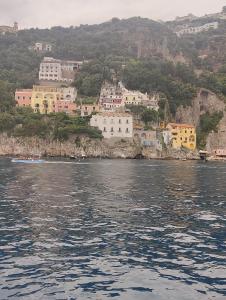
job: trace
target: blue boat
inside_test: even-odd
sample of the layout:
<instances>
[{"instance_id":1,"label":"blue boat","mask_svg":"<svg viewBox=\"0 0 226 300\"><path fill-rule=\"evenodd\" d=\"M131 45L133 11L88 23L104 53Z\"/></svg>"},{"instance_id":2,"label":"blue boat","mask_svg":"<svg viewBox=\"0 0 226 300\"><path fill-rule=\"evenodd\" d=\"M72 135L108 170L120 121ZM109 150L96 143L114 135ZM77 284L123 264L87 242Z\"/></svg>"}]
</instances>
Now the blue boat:
<instances>
[{"instance_id":1,"label":"blue boat","mask_svg":"<svg viewBox=\"0 0 226 300\"><path fill-rule=\"evenodd\" d=\"M12 159L11 162L14 163L19 163L34 164L38 164L47 162L45 160L37 159Z\"/></svg>"}]
</instances>

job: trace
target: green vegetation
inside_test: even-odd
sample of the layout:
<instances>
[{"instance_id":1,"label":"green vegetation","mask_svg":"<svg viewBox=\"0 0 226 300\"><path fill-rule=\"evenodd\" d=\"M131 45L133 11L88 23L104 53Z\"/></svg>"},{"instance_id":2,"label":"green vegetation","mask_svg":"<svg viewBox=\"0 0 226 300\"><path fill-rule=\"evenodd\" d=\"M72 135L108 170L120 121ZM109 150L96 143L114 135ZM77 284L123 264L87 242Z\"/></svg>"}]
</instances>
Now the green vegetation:
<instances>
[{"instance_id":1,"label":"green vegetation","mask_svg":"<svg viewBox=\"0 0 226 300\"><path fill-rule=\"evenodd\" d=\"M188 106L186 105L191 105L191 101L196 94L196 83L197 79L191 67L181 64L174 64L169 62L165 62L161 60L144 60L146 61L131 60L127 65L123 73L123 81L129 89L138 90L150 93L154 91L156 92L160 92L168 99L170 107L171 112L175 115L176 110L179 105Z\"/></svg>"},{"instance_id":2,"label":"green vegetation","mask_svg":"<svg viewBox=\"0 0 226 300\"><path fill-rule=\"evenodd\" d=\"M149 128L148 127L151 123L155 123L156 124L159 120L159 112L149 109L142 105L134 106L136 105L127 105L126 108L136 117L134 118L141 121L145 124L145 128Z\"/></svg>"},{"instance_id":3,"label":"green vegetation","mask_svg":"<svg viewBox=\"0 0 226 300\"><path fill-rule=\"evenodd\" d=\"M81 98L83 97L79 97L76 101L77 104L80 105L86 105L84 104L91 105L96 104L96 103L98 99L97 97L90 97L86 98L88 97Z\"/></svg>"},{"instance_id":4,"label":"green vegetation","mask_svg":"<svg viewBox=\"0 0 226 300\"><path fill-rule=\"evenodd\" d=\"M15 104L13 90L13 86L7 82L3 81L0 80L0 112L5 112L10 110Z\"/></svg>"},{"instance_id":5,"label":"green vegetation","mask_svg":"<svg viewBox=\"0 0 226 300\"><path fill-rule=\"evenodd\" d=\"M220 96L226 96L226 69L224 65L219 71L215 73L211 72L206 73L200 76L200 85L214 92Z\"/></svg>"},{"instance_id":6,"label":"green vegetation","mask_svg":"<svg viewBox=\"0 0 226 300\"><path fill-rule=\"evenodd\" d=\"M17 108L7 113L6 112L0 113L0 132L7 132L8 135L19 137L29 137L36 136L38 137L52 140L57 139L62 141L68 139L72 136L78 136L83 135L87 136L91 138L102 138L101 132L95 128L89 126L89 117L68 116L64 113L60 113L47 115L43 115L35 113L33 113L31 109L27 108Z\"/></svg>"},{"instance_id":7,"label":"green vegetation","mask_svg":"<svg viewBox=\"0 0 226 300\"><path fill-rule=\"evenodd\" d=\"M222 19L218 30L205 32L197 35L190 35L179 39L168 26L174 27L176 23L163 24L139 17L123 20L114 18L110 21L99 25L82 25L78 27L63 28L59 26L48 29L33 29L19 31L17 35L10 34L0 35L0 131L6 131L10 134L21 136L35 136L64 139L74 134L84 134L98 138L100 134L91 128L76 117L72 118L55 115L47 116L36 115L31 112L19 112L15 108L14 93L16 88L31 88L38 78L38 69L43 56L52 56L56 58L76 60L89 60L76 76L74 84L78 88L79 101L85 104L93 104L99 95L100 88L104 80L115 82L122 80L129 89L150 93L157 92L161 94L160 109L157 116L155 112L140 109L139 116L146 124L160 120L168 120L173 116L180 105L186 106L191 105L191 101L195 96L198 88L204 87L216 93L225 99L226 95L226 41L225 37L226 31L226 22ZM52 53L37 53L27 49L37 41L50 42L54 47ZM176 63L175 55L186 63ZM200 128L201 136L205 129ZM203 21L197 20L194 24Z\"/></svg>"},{"instance_id":8,"label":"green vegetation","mask_svg":"<svg viewBox=\"0 0 226 300\"><path fill-rule=\"evenodd\" d=\"M112 82L114 78L119 78L121 73L123 63L125 62L123 57L104 56L99 59L95 59L84 65L81 71L76 78L74 83L77 89L80 96L96 97L99 95L102 83L105 81Z\"/></svg>"},{"instance_id":9,"label":"green vegetation","mask_svg":"<svg viewBox=\"0 0 226 300\"><path fill-rule=\"evenodd\" d=\"M200 119L200 124L197 133L197 144L200 149L204 149L206 145L206 139L209 133L213 131L216 132L217 132L217 127L219 123L223 116L223 112L218 112L211 114L207 113L202 115Z\"/></svg>"}]
</instances>

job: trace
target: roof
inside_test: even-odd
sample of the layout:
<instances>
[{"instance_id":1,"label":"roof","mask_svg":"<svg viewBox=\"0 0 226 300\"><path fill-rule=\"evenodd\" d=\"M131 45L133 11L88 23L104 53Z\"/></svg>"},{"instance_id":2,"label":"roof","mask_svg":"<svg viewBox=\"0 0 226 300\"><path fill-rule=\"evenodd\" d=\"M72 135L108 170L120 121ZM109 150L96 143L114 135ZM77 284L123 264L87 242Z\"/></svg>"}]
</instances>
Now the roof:
<instances>
[{"instance_id":1,"label":"roof","mask_svg":"<svg viewBox=\"0 0 226 300\"><path fill-rule=\"evenodd\" d=\"M28 93L32 92L32 89L16 89L16 93L21 93L24 92L22 93L26 92L30 92Z\"/></svg>"},{"instance_id":2,"label":"roof","mask_svg":"<svg viewBox=\"0 0 226 300\"><path fill-rule=\"evenodd\" d=\"M104 112L96 114L103 117L132 117L132 115L128 113L112 112Z\"/></svg>"},{"instance_id":3,"label":"roof","mask_svg":"<svg viewBox=\"0 0 226 300\"><path fill-rule=\"evenodd\" d=\"M195 128L195 126L190 124L186 124L174 123L168 123L167 127L168 126L174 127L185 128Z\"/></svg>"}]
</instances>

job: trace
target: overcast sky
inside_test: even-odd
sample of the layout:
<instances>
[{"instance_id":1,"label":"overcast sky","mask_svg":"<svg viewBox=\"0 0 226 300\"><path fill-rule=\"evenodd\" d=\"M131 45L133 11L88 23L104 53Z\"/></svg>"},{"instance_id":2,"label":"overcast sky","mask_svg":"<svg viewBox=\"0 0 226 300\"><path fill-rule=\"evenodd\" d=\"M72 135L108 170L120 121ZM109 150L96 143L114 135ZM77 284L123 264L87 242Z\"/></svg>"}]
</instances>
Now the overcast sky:
<instances>
[{"instance_id":1,"label":"overcast sky","mask_svg":"<svg viewBox=\"0 0 226 300\"><path fill-rule=\"evenodd\" d=\"M192 13L199 16L209 13L219 12L224 5L226 5L226 0L0 0L0 25L10 25L16 20L19 24L20 28L31 27L39 27L44 28L58 25L67 26L85 24L92 24L104 22L114 17L125 18L136 16L147 17L156 20L169 20L174 18L177 16L183 16Z\"/></svg>"}]
</instances>

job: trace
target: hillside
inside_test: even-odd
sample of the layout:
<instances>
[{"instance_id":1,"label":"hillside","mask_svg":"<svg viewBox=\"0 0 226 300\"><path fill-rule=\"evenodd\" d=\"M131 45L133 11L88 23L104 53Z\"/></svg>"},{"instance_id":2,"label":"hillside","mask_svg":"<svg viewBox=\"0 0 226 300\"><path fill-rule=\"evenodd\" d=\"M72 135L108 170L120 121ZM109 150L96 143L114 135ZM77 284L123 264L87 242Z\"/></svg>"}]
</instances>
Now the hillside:
<instances>
[{"instance_id":1,"label":"hillside","mask_svg":"<svg viewBox=\"0 0 226 300\"><path fill-rule=\"evenodd\" d=\"M123 61L129 58L138 58L154 56L173 58L180 50L176 47L177 39L175 34L163 24L146 19L138 18L133 18L126 20L120 20L116 18L111 21L98 25L82 25L78 27L62 28L64 27L55 27L51 29L32 29L19 31L17 35L12 34L0 35L0 79L9 81L19 86L27 86L34 82L37 77L37 73L39 64L43 55L37 54L28 50L29 46L33 45L36 41L45 41L50 43L54 46L51 56L58 58L83 60L81 59L96 59L104 56L116 56L121 57Z\"/></svg>"},{"instance_id":2,"label":"hillside","mask_svg":"<svg viewBox=\"0 0 226 300\"><path fill-rule=\"evenodd\" d=\"M157 92L161 94L160 115L163 119L167 108L169 106L168 117L175 116L179 106L191 106L192 102L200 88L206 88L215 93L224 101L226 94L226 57L225 53L226 39L226 21L215 17L197 18L191 21L184 20L162 23L138 17L125 20L114 18L110 21L97 25L84 25L69 28L57 27L49 29L36 29L22 30L15 34L0 35L0 93L1 111L7 111L14 105L13 94L16 88L20 87L29 88L37 81L39 65L43 57L47 55L57 58L76 60L90 60L84 66L80 73L76 76L74 84L77 88L81 97L97 97L104 80L114 81L122 80L127 88L149 93ZM211 30L197 34L191 34L178 37L175 32L177 26L201 26L207 22L219 21L219 26L217 30ZM40 41L51 43L53 52L47 53L42 53L29 50L31 46Z\"/></svg>"}]
</instances>

